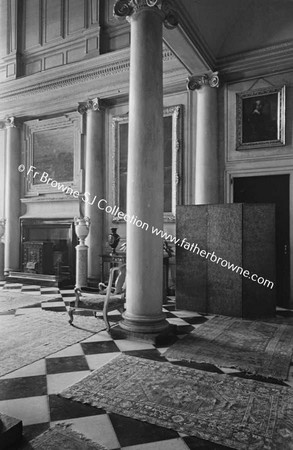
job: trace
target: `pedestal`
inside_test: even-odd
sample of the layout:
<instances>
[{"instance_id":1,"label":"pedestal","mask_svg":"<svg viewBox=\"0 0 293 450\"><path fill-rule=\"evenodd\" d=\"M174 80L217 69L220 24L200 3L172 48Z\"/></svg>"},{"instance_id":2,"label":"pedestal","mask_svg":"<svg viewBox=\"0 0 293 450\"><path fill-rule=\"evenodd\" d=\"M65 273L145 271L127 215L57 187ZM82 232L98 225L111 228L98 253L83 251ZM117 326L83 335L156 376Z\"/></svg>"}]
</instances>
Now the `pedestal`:
<instances>
[{"instance_id":1,"label":"pedestal","mask_svg":"<svg viewBox=\"0 0 293 450\"><path fill-rule=\"evenodd\" d=\"M4 256L5 248L4 243L0 242L0 281L1 281L5 280L4 271Z\"/></svg>"},{"instance_id":2,"label":"pedestal","mask_svg":"<svg viewBox=\"0 0 293 450\"><path fill-rule=\"evenodd\" d=\"M80 244L76 246L76 287L79 288L87 286L87 278L88 256L88 246L83 244Z\"/></svg>"}]
</instances>

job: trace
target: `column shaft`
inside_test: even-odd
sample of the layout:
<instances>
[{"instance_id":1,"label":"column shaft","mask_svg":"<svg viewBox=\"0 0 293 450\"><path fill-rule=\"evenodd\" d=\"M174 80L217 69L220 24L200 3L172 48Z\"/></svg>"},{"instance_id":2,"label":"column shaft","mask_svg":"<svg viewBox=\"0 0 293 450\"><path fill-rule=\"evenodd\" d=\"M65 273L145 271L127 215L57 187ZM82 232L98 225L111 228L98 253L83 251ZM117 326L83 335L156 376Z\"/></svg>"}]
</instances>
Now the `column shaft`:
<instances>
[{"instance_id":1,"label":"column shaft","mask_svg":"<svg viewBox=\"0 0 293 450\"><path fill-rule=\"evenodd\" d=\"M89 201L85 203L85 216L89 217L91 222L89 234L87 238L88 252L88 275L89 281L100 281L101 273L100 256L102 252L103 220L102 211L97 207L97 203L103 196L103 111L97 111L88 108L87 115L86 157L85 170L85 192L89 193ZM96 201L93 200L96 195Z\"/></svg>"},{"instance_id":2,"label":"column shaft","mask_svg":"<svg viewBox=\"0 0 293 450\"><path fill-rule=\"evenodd\" d=\"M163 283L163 260L162 239L151 234L152 225L163 230L163 101L162 78L162 18L156 8L143 8L131 17L130 95L129 106L129 137L128 160L127 197L127 213L129 217L135 216L144 223L148 224L148 231L131 223L127 223L127 248L126 309L121 327L134 332L144 332L149 333L162 331L169 326L162 313Z\"/></svg>"},{"instance_id":3,"label":"column shaft","mask_svg":"<svg viewBox=\"0 0 293 450\"><path fill-rule=\"evenodd\" d=\"M20 211L20 177L18 169L20 161L20 130L14 126L9 126L7 129L6 154L6 168L5 191L5 216L6 220L5 241L5 273L7 273L11 270L18 270L20 262L20 227L19 223Z\"/></svg>"},{"instance_id":4,"label":"column shaft","mask_svg":"<svg viewBox=\"0 0 293 450\"><path fill-rule=\"evenodd\" d=\"M196 204L205 204L218 203L219 199L218 168L217 139L217 90L208 86L204 86L197 91L197 124L196 147L196 152L195 201Z\"/></svg>"}]
</instances>

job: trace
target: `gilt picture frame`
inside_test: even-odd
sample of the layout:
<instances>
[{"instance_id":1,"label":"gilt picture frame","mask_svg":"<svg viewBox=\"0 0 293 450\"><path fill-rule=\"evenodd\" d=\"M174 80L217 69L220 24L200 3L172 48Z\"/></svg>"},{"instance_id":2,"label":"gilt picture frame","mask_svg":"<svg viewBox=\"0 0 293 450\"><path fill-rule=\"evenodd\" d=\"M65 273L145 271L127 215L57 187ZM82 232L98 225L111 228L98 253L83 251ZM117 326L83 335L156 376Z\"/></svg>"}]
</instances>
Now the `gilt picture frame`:
<instances>
[{"instance_id":1,"label":"gilt picture frame","mask_svg":"<svg viewBox=\"0 0 293 450\"><path fill-rule=\"evenodd\" d=\"M181 204L182 188L182 138L183 116L183 105L175 105L177 106L165 107L163 112L164 118L164 216L164 222L174 222L176 213L176 205ZM113 183L112 188L113 200L113 204L119 207L119 210L126 212L126 196L127 174L128 136L128 114L123 115L114 116L112 121L113 131L113 141L114 145L113 152ZM119 218L114 218L113 222L119 222Z\"/></svg>"},{"instance_id":2,"label":"gilt picture frame","mask_svg":"<svg viewBox=\"0 0 293 450\"><path fill-rule=\"evenodd\" d=\"M82 126L81 117L78 112L72 112L65 115L43 120L36 119L24 122L24 128L26 155L25 163L27 167L35 167L34 172L38 172L34 178L32 170L26 178L25 191L25 196L37 196L41 194L52 194L57 192L62 193L58 188L52 187L51 183L46 183L46 175L42 177L42 174L48 174L47 178L55 181L61 183L75 190L80 188L80 174L81 168L79 155L82 150L81 145L82 137Z\"/></svg>"},{"instance_id":3,"label":"gilt picture frame","mask_svg":"<svg viewBox=\"0 0 293 450\"><path fill-rule=\"evenodd\" d=\"M277 87L270 86L266 88L256 89L236 94L236 150L244 150L273 147L285 145L285 86Z\"/></svg>"}]
</instances>

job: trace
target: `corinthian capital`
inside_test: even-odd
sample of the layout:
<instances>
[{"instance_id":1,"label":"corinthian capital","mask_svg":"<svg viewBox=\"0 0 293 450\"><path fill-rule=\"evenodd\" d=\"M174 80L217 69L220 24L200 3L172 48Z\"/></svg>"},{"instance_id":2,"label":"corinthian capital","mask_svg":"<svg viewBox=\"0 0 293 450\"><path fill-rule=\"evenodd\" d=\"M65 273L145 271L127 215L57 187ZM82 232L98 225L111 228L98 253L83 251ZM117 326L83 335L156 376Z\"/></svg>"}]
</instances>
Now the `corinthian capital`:
<instances>
[{"instance_id":1,"label":"corinthian capital","mask_svg":"<svg viewBox=\"0 0 293 450\"><path fill-rule=\"evenodd\" d=\"M84 114L85 113L89 110L97 111L101 111L105 109L105 107L104 102L99 98L97 97L93 99L89 99L88 101L84 102L80 102L78 103L78 107L77 109L80 114Z\"/></svg>"},{"instance_id":2,"label":"corinthian capital","mask_svg":"<svg viewBox=\"0 0 293 450\"><path fill-rule=\"evenodd\" d=\"M201 76L189 76L187 79L187 89L190 90L197 90L201 88L203 86L209 86L213 88L218 87L219 87L219 79L218 72L212 72L214 73L205 74Z\"/></svg>"},{"instance_id":3,"label":"corinthian capital","mask_svg":"<svg viewBox=\"0 0 293 450\"><path fill-rule=\"evenodd\" d=\"M173 4L173 0L116 0L114 7L114 15L118 17L126 17L131 15L144 9L154 8L154 11L160 12L164 23L167 28L174 28L178 25L178 21Z\"/></svg>"}]
</instances>

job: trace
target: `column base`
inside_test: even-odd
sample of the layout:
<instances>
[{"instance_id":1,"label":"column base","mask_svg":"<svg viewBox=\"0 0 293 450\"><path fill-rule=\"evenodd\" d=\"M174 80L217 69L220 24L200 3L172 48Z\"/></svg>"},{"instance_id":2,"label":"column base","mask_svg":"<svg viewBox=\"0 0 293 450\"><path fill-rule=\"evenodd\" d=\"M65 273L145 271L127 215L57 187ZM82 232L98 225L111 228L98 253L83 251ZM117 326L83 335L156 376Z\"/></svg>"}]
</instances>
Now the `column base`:
<instances>
[{"instance_id":1,"label":"column base","mask_svg":"<svg viewBox=\"0 0 293 450\"><path fill-rule=\"evenodd\" d=\"M162 331L154 333L146 332L148 333L142 332L136 332L121 328L121 321L118 325L110 329L109 333L113 339L127 339L131 341L135 341L142 342L154 345L158 345L169 346L177 341L177 337L176 339L176 334L177 326L175 325L168 324L168 327Z\"/></svg>"},{"instance_id":2,"label":"column base","mask_svg":"<svg viewBox=\"0 0 293 450\"><path fill-rule=\"evenodd\" d=\"M144 333L159 333L165 330L170 326L166 319L165 314L161 313L154 317L146 315L141 315L143 314L138 315L132 314L126 311L122 315L122 320L119 324L121 328L127 331L133 332Z\"/></svg>"}]
</instances>

